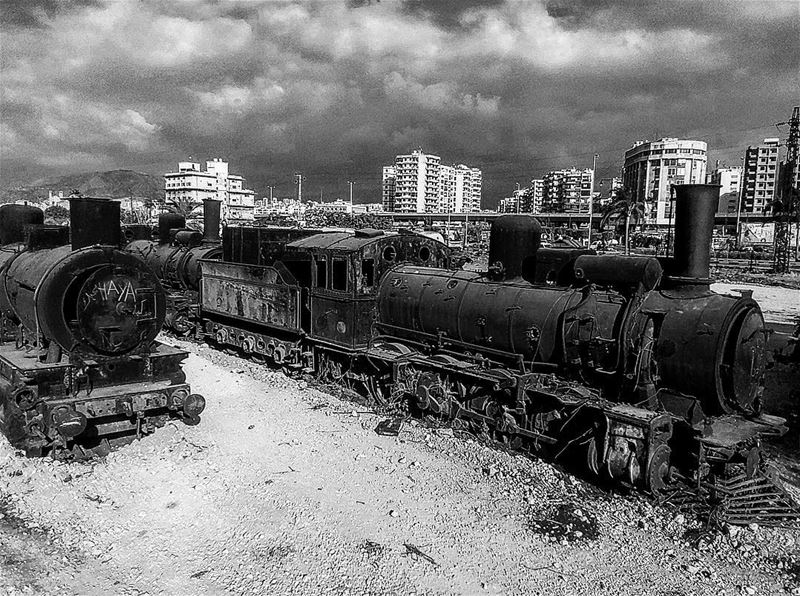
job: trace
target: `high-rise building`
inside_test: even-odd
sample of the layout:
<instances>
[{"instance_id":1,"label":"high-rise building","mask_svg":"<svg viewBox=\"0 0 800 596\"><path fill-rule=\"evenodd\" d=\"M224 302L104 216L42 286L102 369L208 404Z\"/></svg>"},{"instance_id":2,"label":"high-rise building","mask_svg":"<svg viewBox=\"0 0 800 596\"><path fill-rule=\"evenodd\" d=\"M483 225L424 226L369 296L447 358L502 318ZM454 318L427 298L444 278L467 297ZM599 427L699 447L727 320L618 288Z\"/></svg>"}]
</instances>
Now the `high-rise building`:
<instances>
[{"instance_id":1,"label":"high-rise building","mask_svg":"<svg viewBox=\"0 0 800 596\"><path fill-rule=\"evenodd\" d=\"M778 167L778 156L780 139L776 138L766 138L761 145L751 146L746 149L743 175L741 205L742 213L766 214L771 213L771 205L775 198Z\"/></svg>"},{"instance_id":2,"label":"high-rise building","mask_svg":"<svg viewBox=\"0 0 800 596\"><path fill-rule=\"evenodd\" d=\"M395 159L395 180L394 211L411 213L416 212L436 211L439 203L439 172L440 160L439 156L426 154L418 150L406 155L398 155Z\"/></svg>"},{"instance_id":3,"label":"high-rise building","mask_svg":"<svg viewBox=\"0 0 800 596\"><path fill-rule=\"evenodd\" d=\"M395 203L396 171L394 166L384 166L382 174L382 206L384 211L389 212L394 211Z\"/></svg>"},{"instance_id":4,"label":"high-rise building","mask_svg":"<svg viewBox=\"0 0 800 596\"><path fill-rule=\"evenodd\" d=\"M720 198L717 212L722 215L732 214L736 213L742 187L742 166L736 166L732 167L718 167L706 177L709 184L720 185Z\"/></svg>"},{"instance_id":5,"label":"high-rise building","mask_svg":"<svg viewBox=\"0 0 800 596\"><path fill-rule=\"evenodd\" d=\"M521 211L520 197L518 193L522 191L515 191L514 195L511 197L502 198L498 205L497 211L500 213L517 213Z\"/></svg>"},{"instance_id":6,"label":"high-rise building","mask_svg":"<svg viewBox=\"0 0 800 596\"><path fill-rule=\"evenodd\" d=\"M165 174L165 203L182 204L188 207L201 205L204 199L214 199L222 201L222 217L227 220L250 220L254 219L255 191L244 188L244 178L229 173L228 163L216 158L206 162L206 171L201 170L201 164L193 162L179 162L177 172Z\"/></svg>"},{"instance_id":7,"label":"high-rise building","mask_svg":"<svg viewBox=\"0 0 800 596\"><path fill-rule=\"evenodd\" d=\"M570 213L588 213L592 193L594 178L594 171L589 168L581 170L571 168L548 172L543 178L542 185L542 209L547 212Z\"/></svg>"},{"instance_id":8,"label":"high-rise building","mask_svg":"<svg viewBox=\"0 0 800 596\"><path fill-rule=\"evenodd\" d=\"M520 191L518 196L519 208L519 213L538 213L542 212L544 196L544 179L532 179L530 185ZM514 196L514 201L517 201L517 192ZM516 212L516 203L514 207L514 212Z\"/></svg>"},{"instance_id":9,"label":"high-rise building","mask_svg":"<svg viewBox=\"0 0 800 596\"><path fill-rule=\"evenodd\" d=\"M468 212L480 210L482 185L482 174L480 170L462 164L450 166L442 165L440 157L417 150L407 155L396 155L394 166L383 166L382 200L385 211L408 212Z\"/></svg>"},{"instance_id":10,"label":"high-rise building","mask_svg":"<svg viewBox=\"0 0 800 596\"><path fill-rule=\"evenodd\" d=\"M697 184L706 182L707 142L672 138L663 138L657 141L638 141L626 152L623 170L623 186L631 195L634 200L644 202L646 206L645 213L648 223L668 224L672 217L672 206L670 198L671 184Z\"/></svg>"},{"instance_id":11,"label":"high-rise building","mask_svg":"<svg viewBox=\"0 0 800 596\"><path fill-rule=\"evenodd\" d=\"M438 203L434 210L440 212L450 213L458 211L456 208L456 170L454 166L439 165L439 175L438 190L439 196ZM463 186L463 176L462 178L462 188Z\"/></svg>"},{"instance_id":12,"label":"high-rise building","mask_svg":"<svg viewBox=\"0 0 800 596\"><path fill-rule=\"evenodd\" d=\"M461 169L464 178L463 187L463 200L462 211L467 212L477 212L481 211L482 203L482 171L477 168L471 168L464 165L460 165L456 167Z\"/></svg>"}]
</instances>

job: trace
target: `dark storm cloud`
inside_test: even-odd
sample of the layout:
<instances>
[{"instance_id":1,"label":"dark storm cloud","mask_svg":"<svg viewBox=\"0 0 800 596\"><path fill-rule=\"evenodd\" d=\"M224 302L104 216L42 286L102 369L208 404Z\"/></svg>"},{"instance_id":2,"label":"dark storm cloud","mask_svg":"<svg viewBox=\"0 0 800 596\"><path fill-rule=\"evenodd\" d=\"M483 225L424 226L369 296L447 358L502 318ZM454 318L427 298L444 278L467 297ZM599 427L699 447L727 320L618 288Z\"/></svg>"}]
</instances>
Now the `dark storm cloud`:
<instances>
[{"instance_id":1,"label":"dark storm cloud","mask_svg":"<svg viewBox=\"0 0 800 596\"><path fill-rule=\"evenodd\" d=\"M261 193L269 183L288 193L294 171L303 171L310 193L345 194L347 179L356 179L356 199L377 200L381 166L398 154L419 147L439 154L446 161L483 167L487 204L549 168L590 165L594 151L599 151L601 175L615 174L625 148L640 137L683 136L709 141L713 156L735 163L746 145L775 134L772 122L785 119L795 101L799 33L796 4L787 2L654 2L570 1L365 2L342 0L312 2L187 0L174 3L146 0L138 2L84 2L35 4L33 24L15 26L2 45L2 179L121 167L164 173L190 155L199 160L222 156Z\"/></svg>"},{"instance_id":2,"label":"dark storm cloud","mask_svg":"<svg viewBox=\"0 0 800 596\"><path fill-rule=\"evenodd\" d=\"M482 8L495 8L504 4L505 0L402 0L402 6L405 13L419 17L430 19L438 25L447 28L460 28L464 26L462 19L464 14Z\"/></svg>"},{"instance_id":3,"label":"dark storm cloud","mask_svg":"<svg viewBox=\"0 0 800 596\"><path fill-rule=\"evenodd\" d=\"M61 13L77 10L86 7L97 7L102 4L101 0L1 0L0 5L0 26L15 28L45 28L51 20Z\"/></svg>"}]
</instances>

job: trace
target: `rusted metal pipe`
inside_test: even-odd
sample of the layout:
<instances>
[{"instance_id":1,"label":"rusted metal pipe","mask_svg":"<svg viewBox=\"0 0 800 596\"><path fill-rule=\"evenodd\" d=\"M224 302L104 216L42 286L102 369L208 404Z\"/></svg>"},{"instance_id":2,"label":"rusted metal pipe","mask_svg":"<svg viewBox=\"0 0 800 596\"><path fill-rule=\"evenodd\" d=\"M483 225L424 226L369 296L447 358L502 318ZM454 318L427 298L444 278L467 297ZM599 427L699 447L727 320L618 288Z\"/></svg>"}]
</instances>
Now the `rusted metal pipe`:
<instances>
[{"instance_id":1,"label":"rusted metal pipe","mask_svg":"<svg viewBox=\"0 0 800 596\"><path fill-rule=\"evenodd\" d=\"M220 243L220 221L221 201L210 199L203 199L204 227L203 241L210 243Z\"/></svg>"}]
</instances>

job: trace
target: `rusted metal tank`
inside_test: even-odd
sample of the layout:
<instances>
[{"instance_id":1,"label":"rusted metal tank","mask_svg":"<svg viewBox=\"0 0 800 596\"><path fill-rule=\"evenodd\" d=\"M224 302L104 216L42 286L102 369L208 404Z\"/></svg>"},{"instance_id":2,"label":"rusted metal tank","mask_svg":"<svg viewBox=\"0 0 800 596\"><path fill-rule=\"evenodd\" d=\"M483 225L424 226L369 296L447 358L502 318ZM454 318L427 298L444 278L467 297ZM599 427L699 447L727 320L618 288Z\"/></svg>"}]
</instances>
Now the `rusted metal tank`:
<instances>
[{"instance_id":1,"label":"rusted metal tank","mask_svg":"<svg viewBox=\"0 0 800 596\"><path fill-rule=\"evenodd\" d=\"M535 259L535 254L540 245L541 233L541 227L537 219L527 215L504 215L493 221L490 234L489 261L490 272L495 279L502 279L509 280L524 277L530 279L533 274Z\"/></svg>"},{"instance_id":2,"label":"rusted metal tank","mask_svg":"<svg viewBox=\"0 0 800 596\"><path fill-rule=\"evenodd\" d=\"M101 218L112 216L115 210L102 204L103 199L71 199L72 244L78 244L78 249L65 245L53 248L43 242L17 251L5 251L0 258L0 310L8 317L20 323L31 332L56 343L65 351L89 354L123 354L140 349L147 349L163 325L165 313L165 297L159 281L140 260L110 244L119 239L106 231ZM101 217L98 227L76 223L89 213ZM104 201L115 206L118 218L119 203ZM109 226L119 230L119 225Z\"/></svg>"}]
</instances>

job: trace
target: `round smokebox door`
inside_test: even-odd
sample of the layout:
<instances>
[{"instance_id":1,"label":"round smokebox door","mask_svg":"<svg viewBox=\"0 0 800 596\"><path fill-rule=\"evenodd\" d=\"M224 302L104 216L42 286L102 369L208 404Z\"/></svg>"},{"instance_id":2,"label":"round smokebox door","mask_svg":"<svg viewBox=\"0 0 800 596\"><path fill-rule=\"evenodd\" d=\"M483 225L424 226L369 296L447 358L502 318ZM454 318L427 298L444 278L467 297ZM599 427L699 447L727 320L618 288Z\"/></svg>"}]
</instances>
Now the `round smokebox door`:
<instances>
[{"instance_id":1,"label":"round smokebox door","mask_svg":"<svg viewBox=\"0 0 800 596\"><path fill-rule=\"evenodd\" d=\"M123 354L136 348L141 343L143 337L152 336L157 323L156 308L156 290L148 276L143 276L136 270L107 266L101 268L89 277L79 291L77 321L82 343L87 344L93 349L103 354Z\"/></svg>"}]
</instances>

